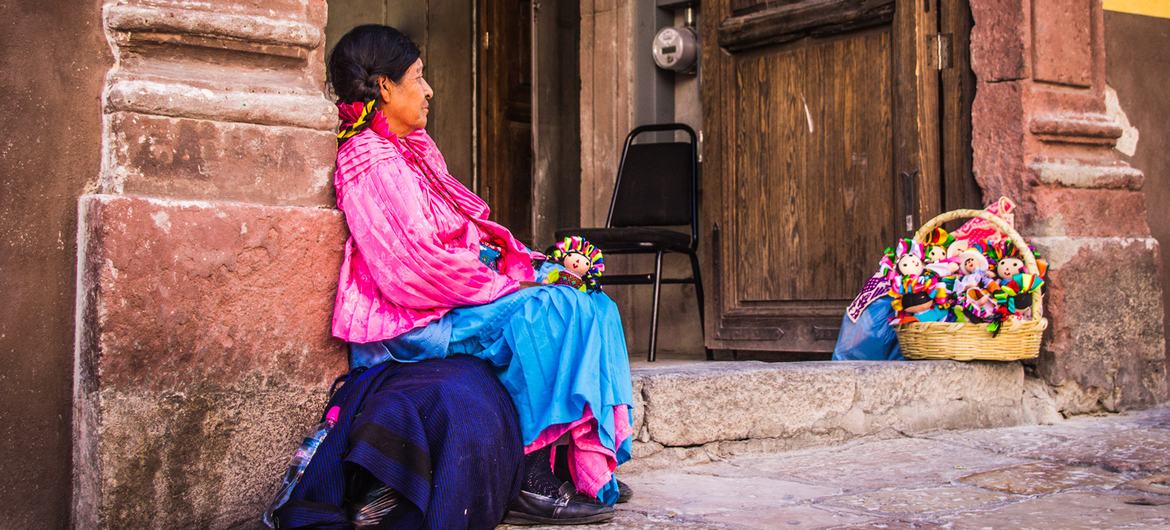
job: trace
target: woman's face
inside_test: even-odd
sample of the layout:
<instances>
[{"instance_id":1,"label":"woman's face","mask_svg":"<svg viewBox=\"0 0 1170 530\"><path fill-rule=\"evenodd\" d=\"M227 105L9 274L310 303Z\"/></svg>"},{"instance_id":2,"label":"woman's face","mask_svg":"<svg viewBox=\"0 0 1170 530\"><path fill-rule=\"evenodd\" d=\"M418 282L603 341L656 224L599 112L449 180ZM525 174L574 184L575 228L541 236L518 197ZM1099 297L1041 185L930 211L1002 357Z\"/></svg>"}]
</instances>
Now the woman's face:
<instances>
[{"instance_id":1,"label":"woman's face","mask_svg":"<svg viewBox=\"0 0 1170 530\"><path fill-rule=\"evenodd\" d=\"M382 102L381 110L392 132L400 136L405 136L416 130L425 128L429 111L429 101L433 95L433 91L423 76L423 62L419 58L409 68L398 84L384 77L380 83Z\"/></svg>"}]
</instances>

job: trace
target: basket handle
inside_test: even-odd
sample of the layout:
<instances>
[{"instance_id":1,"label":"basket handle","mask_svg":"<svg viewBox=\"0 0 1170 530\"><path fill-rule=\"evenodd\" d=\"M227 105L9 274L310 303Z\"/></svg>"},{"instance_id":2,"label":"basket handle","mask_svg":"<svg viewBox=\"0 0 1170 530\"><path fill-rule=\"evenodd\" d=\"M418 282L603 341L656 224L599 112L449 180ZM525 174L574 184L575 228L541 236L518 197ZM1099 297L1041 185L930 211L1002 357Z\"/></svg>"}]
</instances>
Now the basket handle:
<instances>
[{"instance_id":1,"label":"basket handle","mask_svg":"<svg viewBox=\"0 0 1170 530\"><path fill-rule=\"evenodd\" d=\"M933 230L944 223L959 219L975 217L983 219L989 222L1001 232L1009 237L1020 251L1028 271L1034 275L1039 276L1039 270L1029 246L1022 236L1011 226L1001 218L984 210L964 209L959 209L942 213L928 221L916 232L914 237L917 241L924 242ZM1033 296L1032 314L1033 320L1040 320L1043 314L1042 307L1042 295L1038 290Z\"/></svg>"}]
</instances>

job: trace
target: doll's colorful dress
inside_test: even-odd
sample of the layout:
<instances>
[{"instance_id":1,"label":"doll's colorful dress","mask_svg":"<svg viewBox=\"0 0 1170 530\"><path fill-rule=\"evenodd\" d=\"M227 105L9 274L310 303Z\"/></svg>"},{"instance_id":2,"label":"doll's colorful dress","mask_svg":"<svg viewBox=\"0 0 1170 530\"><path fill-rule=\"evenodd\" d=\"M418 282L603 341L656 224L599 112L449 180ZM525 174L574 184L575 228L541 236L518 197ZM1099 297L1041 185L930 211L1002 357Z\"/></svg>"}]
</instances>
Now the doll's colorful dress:
<instances>
[{"instance_id":1,"label":"doll's colorful dress","mask_svg":"<svg viewBox=\"0 0 1170 530\"><path fill-rule=\"evenodd\" d=\"M358 365L387 359L410 361L461 354L472 355L490 361L517 408L526 452L533 452L567 434L570 469L578 489L610 504L617 499L614 469L631 456L632 392L624 334L616 306L604 293L584 293L562 285L520 289L520 281L535 281L531 253L503 227L488 220L488 205L448 174L441 154L425 131L419 130L402 139L388 132L379 114L371 126L339 147L335 180L339 208L344 212L351 235L345 246L333 319L333 334L351 344L351 360ZM479 259L482 241L500 250L496 271ZM342 120L352 119L353 110L342 107Z\"/></svg>"}]
</instances>

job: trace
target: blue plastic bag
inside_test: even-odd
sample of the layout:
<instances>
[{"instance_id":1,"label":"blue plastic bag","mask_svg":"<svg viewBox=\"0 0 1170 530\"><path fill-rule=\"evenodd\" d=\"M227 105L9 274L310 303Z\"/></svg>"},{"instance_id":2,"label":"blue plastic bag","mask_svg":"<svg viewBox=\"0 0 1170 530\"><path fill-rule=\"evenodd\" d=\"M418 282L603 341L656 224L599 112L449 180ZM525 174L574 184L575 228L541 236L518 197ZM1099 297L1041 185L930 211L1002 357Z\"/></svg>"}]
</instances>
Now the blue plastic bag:
<instances>
[{"instance_id":1,"label":"blue plastic bag","mask_svg":"<svg viewBox=\"0 0 1170 530\"><path fill-rule=\"evenodd\" d=\"M895 315L891 305L892 299L888 296L882 296L871 302L854 323L847 314L843 318L837 342L832 356L832 360L903 360L894 327L889 324L889 319Z\"/></svg>"}]
</instances>

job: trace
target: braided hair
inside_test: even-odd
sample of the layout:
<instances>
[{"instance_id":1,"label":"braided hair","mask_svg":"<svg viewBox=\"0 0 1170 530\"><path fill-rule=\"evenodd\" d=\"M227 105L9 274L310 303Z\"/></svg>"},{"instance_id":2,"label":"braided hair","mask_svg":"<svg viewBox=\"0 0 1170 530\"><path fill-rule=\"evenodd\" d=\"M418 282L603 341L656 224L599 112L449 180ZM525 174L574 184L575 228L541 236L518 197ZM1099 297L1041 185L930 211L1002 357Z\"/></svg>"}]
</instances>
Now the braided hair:
<instances>
[{"instance_id":1,"label":"braided hair","mask_svg":"<svg viewBox=\"0 0 1170 530\"><path fill-rule=\"evenodd\" d=\"M379 101L379 78L384 76L396 83L400 83L410 66L420 57L420 50L413 41L398 29L383 25L370 24L354 27L339 40L330 55L328 65L329 81L340 103L363 103L364 107L360 117L355 122L344 127L338 134L339 142L343 142L368 126Z\"/></svg>"}]
</instances>

